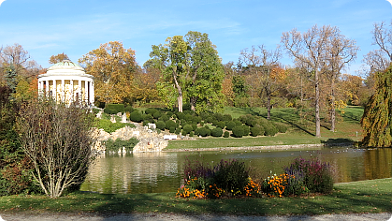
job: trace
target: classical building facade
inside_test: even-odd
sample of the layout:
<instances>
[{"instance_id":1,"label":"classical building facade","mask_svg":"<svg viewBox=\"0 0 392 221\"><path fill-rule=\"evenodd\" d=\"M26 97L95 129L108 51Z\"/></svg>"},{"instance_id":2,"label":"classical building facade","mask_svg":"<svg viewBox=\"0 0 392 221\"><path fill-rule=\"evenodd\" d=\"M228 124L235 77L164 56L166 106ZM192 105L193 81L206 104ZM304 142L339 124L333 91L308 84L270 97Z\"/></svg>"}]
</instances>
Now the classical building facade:
<instances>
[{"instance_id":1,"label":"classical building facade","mask_svg":"<svg viewBox=\"0 0 392 221\"><path fill-rule=\"evenodd\" d=\"M80 66L68 60L64 60L48 68L47 72L38 76L38 88L40 96L48 96L53 98L58 102L63 102L67 104L74 102L78 104L93 105L94 103L94 78L92 75L86 74L84 69Z\"/></svg>"}]
</instances>

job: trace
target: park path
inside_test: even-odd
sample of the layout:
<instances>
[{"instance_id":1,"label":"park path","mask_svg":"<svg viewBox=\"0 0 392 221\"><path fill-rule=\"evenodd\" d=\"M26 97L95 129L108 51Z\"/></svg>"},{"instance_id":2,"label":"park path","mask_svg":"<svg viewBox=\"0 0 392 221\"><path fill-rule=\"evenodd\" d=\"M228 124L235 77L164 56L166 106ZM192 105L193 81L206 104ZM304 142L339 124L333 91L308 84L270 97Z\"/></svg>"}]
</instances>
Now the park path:
<instances>
[{"instance_id":1,"label":"park path","mask_svg":"<svg viewBox=\"0 0 392 221\"><path fill-rule=\"evenodd\" d=\"M0 220L1 221L45 221L59 220L64 221L142 221L337 221L335 220L344 221L392 221L392 213L356 214L332 214L312 216L231 216L209 215L189 215L167 214L127 214L108 216L102 216L86 214L82 214L78 215L74 214L36 214L32 215L19 213L13 214L2 214Z\"/></svg>"}]
</instances>

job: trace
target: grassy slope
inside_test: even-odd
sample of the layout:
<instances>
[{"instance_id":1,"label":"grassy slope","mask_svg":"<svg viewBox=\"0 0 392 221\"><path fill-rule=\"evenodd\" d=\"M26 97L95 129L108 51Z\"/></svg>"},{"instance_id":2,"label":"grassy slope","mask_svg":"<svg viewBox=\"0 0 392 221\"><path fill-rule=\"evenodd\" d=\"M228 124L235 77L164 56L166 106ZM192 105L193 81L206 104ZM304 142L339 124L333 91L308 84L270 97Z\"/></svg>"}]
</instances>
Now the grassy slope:
<instances>
[{"instance_id":1,"label":"grassy slope","mask_svg":"<svg viewBox=\"0 0 392 221\"><path fill-rule=\"evenodd\" d=\"M289 131L285 134L279 134L274 137L250 137L250 136L238 139L239 138L203 138L192 141L184 141L180 140L174 141L170 141L167 149L192 148L226 147L253 146L263 146L289 144L316 144L324 142L333 142L338 143L350 141L359 141L362 137L362 130L360 124L360 120L363 113L363 108L359 107L346 107L338 119L336 127L337 128L337 132L330 132L329 122L323 122L321 130L322 138L315 138L314 123L311 121L313 116L307 116L306 119L301 119L295 109L291 108L280 108L272 109L272 121L285 123L289 125ZM266 108L240 108L226 107L224 114L231 114L233 118L237 118L242 115L249 114L254 114L266 117Z\"/></svg>"},{"instance_id":2,"label":"grassy slope","mask_svg":"<svg viewBox=\"0 0 392 221\"><path fill-rule=\"evenodd\" d=\"M295 197L283 198L260 198L203 200L175 198L175 193L147 194L134 194L128 195L124 194L104 195L93 193L75 193L56 199L51 199L41 196L20 196L0 197L0 212L31 212L35 213L44 212L68 212L73 213L90 212L106 214L119 213L147 213L151 212L185 214L203 214L207 213L220 214L245 215L265 215L310 214L351 213L392 212L392 179L387 179L375 180L336 184L334 192L330 195L320 196Z\"/></svg>"}]
</instances>

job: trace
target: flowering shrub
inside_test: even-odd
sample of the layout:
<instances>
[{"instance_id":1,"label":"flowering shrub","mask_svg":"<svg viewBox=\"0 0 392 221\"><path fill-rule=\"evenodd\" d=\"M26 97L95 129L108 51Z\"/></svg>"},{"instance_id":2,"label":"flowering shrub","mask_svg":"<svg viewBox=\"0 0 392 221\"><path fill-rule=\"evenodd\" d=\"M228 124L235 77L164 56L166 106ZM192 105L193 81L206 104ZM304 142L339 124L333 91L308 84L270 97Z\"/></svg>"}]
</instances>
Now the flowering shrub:
<instances>
[{"instance_id":1,"label":"flowering shrub","mask_svg":"<svg viewBox=\"0 0 392 221\"><path fill-rule=\"evenodd\" d=\"M244 190L245 196L249 197L252 196L258 196L261 190L261 186L253 181L250 177L249 179L249 183L245 186Z\"/></svg>"},{"instance_id":2,"label":"flowering shrub","mask_svg":"<svg viewBox=\"0 0 392 221\"><path fill-rule=\"evenodd\" d=\"M291 175L285 174L281 174L277 176L276 175L269 177L266 178L268 179L263 180L262 188L263 192L269 196L269 197L273 197L278 196L276 197L281 197L283 196L288 185L288 180L291 179L295 179L295 177Z\"/></svg>"},{"instance_id":3,"label":"flowering shrub","mask_svg":"<svg viewBox=\"0 0 392 221\"><path fill-rule=\"evenodd\" d=\"M285 172L289 174L297 174L301 176L303 180L304 185L308 188L310 192L328 193L332 191L333 187L333 175L331 167L328 163L323 163L318 159L310 160L306 160L302 158L297 158L289 167L285 168Z\"/></svg>"}]
</instances>

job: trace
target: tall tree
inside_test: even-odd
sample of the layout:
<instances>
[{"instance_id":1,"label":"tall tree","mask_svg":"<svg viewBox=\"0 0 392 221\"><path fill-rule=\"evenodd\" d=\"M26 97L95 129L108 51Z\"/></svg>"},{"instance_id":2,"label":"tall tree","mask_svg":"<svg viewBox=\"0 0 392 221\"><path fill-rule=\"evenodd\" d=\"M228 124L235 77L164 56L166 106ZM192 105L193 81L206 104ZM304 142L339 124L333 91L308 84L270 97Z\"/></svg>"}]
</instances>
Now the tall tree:
<instances>
[{"instance_id":1,"label":"tall tree","mask_svg":"<svg viewBox=\"0 0 392 221\"><path fill-rule=\"evenodd\" d=\"M79 63L85 66L86 72L96 77L94 81L95 87L94 86L96 101L108 103L119 103L130 102L133 88L132 84L134 76L137 71L141 71L135 60L135 52L131 49L125 49L122 43L117 41L112 41L108 43L101 44L99 48L91 51L79 59Z\"/></svg>"},{"instance_id":2,"label":"tall tree","mask_svg":"<svg viewBox=\"0 0 392 221\"><path fill-rule=\"evenodd\" d=\"M382 71L389 67L389 66L392 61L392 19L388 27L384 22L374 24L374 28L372 33L373 35L373 45L378 46L378 49L372 51L367 54L364 59L366 63L370 66L372 72Z\"/></svg>"},{"instance_id":3,"label":"tall tree","mask_svg":"<svg viewBox=\"0 0 392 221\"><path fill-rule=\"evenodd\" d=\"M266 104L267 110L267 119L270 119L272 106L271 99L274 93L283 87L282 81L282 77L284 74L284 72L278 71L279 63L278 63L281 56L279 45L274 51L268 51L263 44L257 47L257 48L253 46L251 50L245 49L241 51L240 61L246 64L244 68L249 78L249 83L261 98L265 96L267 100Z\"/></svg>"},{"instance_id":4,"label":"tall tree","mask_svg":"<svg viewBox=\"0 0 392 221\"><path fill-rule=\"evenodd\" d=\"M50 65L51 64L55 64L59 62L62 62L64 60L70 60L68 56L69 55L66 55L63 51L63 53L55 55L52 55L49 60Z\"/></svg>"},{"instance_id":5,"label":"tall tree","mask_svg":"<svg viewBox=\"0 0 392 221\"><path fill-rule=\"evenodd\" d=\"M325 72L330 80L330 94L329 101L331 125L331 131L335 132L336 107L337 106L336 99L336 85L338 78L341 74L342 69L355 59L358 49L354 40L348 39L344 35L340 34L340 30L337 28L333 30L333 31L329 37L329 49L328 47L325 60L327 67L325 67L329 70Z\"/></svg>"},{"instance_id":6,"label":"tall tree","mask_svg":"<svg viewBox=\"0 0 392 221\"><path fill-rule=\"evenodd\" d=\"M219 57L214 45L209 40L208 35L190 31L184 36L175 36L167 38L165 45L153 45L150 55L151 58L149 62L161 70L162 75L158 87L160 93L166 100L167 104L173 104L173 98L177 98L178 111L182 112L184 99L191 104L191 108L198 112L209 110L216 112L221 110L223 107L222 83L224 76L223 68Z\"/></svg>"},{"instance_id":7,"label":"tall tree","mask_svg":"<svg viewBox=\"0 0 392 221\"><path fill-rule=\"evenodd\" d=\"M294 29L292 31L283 33L282 39L281 40L290 55L300 62L305 64L305 65L313 74L312 79L314 83L315 93L315 125L316 137L321 137L320 110L320 75L324 74L323 64L326 58L326 52L330 46L329 37L337 29L336 27L326 26L319 28L315 25L310 29L307 32L301 33Z\"/></svg>"},{"instance_id":8,"label":"tall tree","mask_svg":"<svg viewBox=\"0 0 392 221\"><path fill-rule=\"evenodd\" d=\"M371 96L368 103L365 107L364 113L361 122L362 127L364 131L364 137L362 141L363 145L371 147L390 147L392 144L392 137L391 133L392 125L392 64L388 69L382 72L379 72L375 75L376 79L376 86L375 94Z\"/></svg>"}]
</instances>

